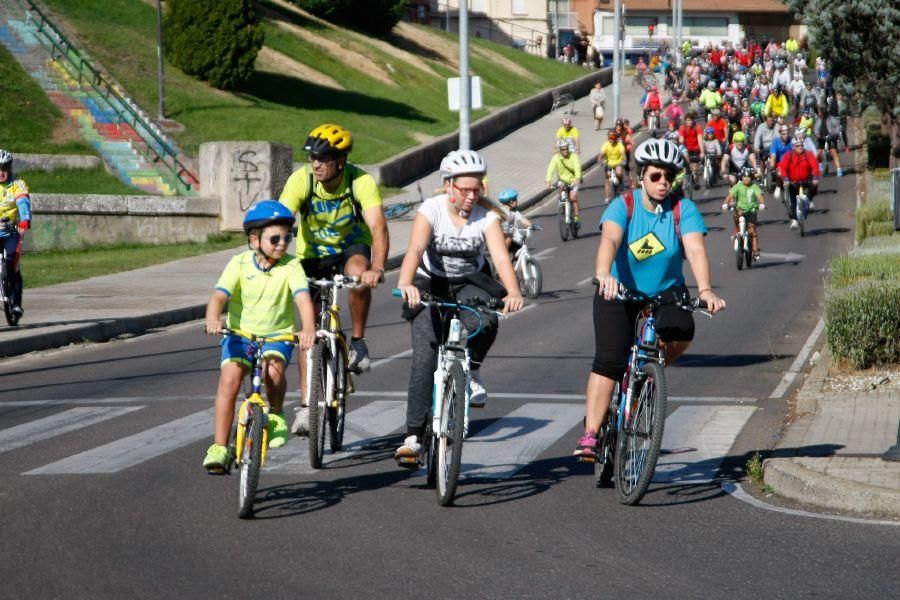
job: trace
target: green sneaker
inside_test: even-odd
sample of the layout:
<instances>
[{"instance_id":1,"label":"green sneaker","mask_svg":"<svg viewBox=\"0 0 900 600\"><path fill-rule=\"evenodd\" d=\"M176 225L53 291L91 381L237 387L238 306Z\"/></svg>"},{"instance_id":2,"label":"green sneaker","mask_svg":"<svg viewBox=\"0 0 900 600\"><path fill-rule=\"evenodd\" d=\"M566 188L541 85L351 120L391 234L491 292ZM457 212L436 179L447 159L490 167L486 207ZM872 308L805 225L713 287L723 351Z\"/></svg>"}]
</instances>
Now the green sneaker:
<instances>
[{"instance_id":1,"label":"green sneaker","mask_svg":"<svg viewBox=\"0 0 900 600\"><path fill-rule=\"evenodd\" d=\"M278 448L285 445L289 436L289 430L286 422L283 413L270 413L268 417L268 436L270 448Z\"/></svg>"},{"instance_id":2,"label":"green sneaker","mask_svg":"<svg viewBox=\"0 0 900 600\"><path fill-rule=\"evenodd\" d=\"M228 458L228 449L224 446L214 444L209 447L202 466L211 474L220 474L225 471Z\"/></svg>"}]
</instances>

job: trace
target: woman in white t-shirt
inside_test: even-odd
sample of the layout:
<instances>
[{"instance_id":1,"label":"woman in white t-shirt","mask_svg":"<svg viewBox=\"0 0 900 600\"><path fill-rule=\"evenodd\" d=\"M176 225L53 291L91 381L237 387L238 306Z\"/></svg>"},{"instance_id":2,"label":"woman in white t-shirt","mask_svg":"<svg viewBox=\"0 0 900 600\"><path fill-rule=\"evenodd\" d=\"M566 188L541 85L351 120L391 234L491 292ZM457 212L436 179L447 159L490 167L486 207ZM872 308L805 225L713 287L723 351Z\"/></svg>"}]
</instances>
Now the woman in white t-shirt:
<instances>
[{"instance_id":1,"label":"woman in white t-shirt","mask_svg":"<svg viewBox=\"0 0 900 600\"><path fill-rule=\"evenodd\" d=\"M500 212L481 199L486 166L481 156L470 150L451 151L441 162L441 173L445 193L425 200L420 208L413 224L408 249L402 263L398 285L406 302L403 315L411 324L413 356L407 403L407 437L394 456L402 467L417 468L422 462L422 441L428 409L431 403L433 376L437 359L435 349L440 340L440 321L435 318L435 309L422 307L420 289L440 297L477 298L502 297L507 312L519 311L524 303L501 230ZM470 406L483 407L488 397L480 375L480 366L497 335L497 316L483 313L483 330L467 344L472 360ZM487 248L503 285L499 285L491 278L484 254ZM466 329L473 331L477 326L475 316L464 312L460 317Z\"/></svg>"}]
</instances>

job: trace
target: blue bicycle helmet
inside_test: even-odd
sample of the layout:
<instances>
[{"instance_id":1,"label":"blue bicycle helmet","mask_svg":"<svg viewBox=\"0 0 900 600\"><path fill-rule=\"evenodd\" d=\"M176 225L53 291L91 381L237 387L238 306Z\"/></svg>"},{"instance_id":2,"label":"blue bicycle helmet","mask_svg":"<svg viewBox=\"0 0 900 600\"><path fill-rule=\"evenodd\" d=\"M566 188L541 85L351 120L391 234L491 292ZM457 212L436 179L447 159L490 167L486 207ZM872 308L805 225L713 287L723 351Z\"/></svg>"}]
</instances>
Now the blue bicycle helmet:
<instances>
[{"instance_id":1,"label":"blue bicycle helmet","mask_svg":"<svg viewBox=\"0 0 900 600\"><path fill-rule=\"evenodd\" d=\"M292 227L295 221L295 218L289 208L277 201L273 200L264 200L255 203L248 209L243 222L244 231L249 234L250 230L254 229L263 228L269 225L277 223L282 223Z\"/></svg>"},{"instance_id":2,"label":"blue bicycle helmet","mask_svg":"<svg viewBox=\"0 0 900 600\"><path fill-rule=\"evenodd\" d=\"M516 189L510 188L506 188L500 192L498 200L505 205L518 200L518 193Z\"/></svg>"}]
</instances>

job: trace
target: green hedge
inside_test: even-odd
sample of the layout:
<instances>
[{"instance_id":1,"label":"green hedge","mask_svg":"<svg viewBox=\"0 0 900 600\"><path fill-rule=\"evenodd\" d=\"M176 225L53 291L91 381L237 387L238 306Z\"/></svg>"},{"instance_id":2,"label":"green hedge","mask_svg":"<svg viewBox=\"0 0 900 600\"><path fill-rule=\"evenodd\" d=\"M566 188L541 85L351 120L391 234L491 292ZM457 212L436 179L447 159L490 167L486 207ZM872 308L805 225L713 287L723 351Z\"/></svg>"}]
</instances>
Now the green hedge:
<instances>
[{"instance_id":1,"label":"green hedge","mask_svg":"<svg viewBox=\"0 0 900 600\"><path fill-rule=\"evenodd\" d=\"M842 288L855 283L863 279L892 280L900 281L900 248L895 252L880 254L855 255L838 257L832 260L830 268L831 272L831 285L837 288Z\"/></svg>"},{"instance_id":2,"label":"green hedge","mask_svg":"<svg viewBox=\"0 0 900 600\"><path fill-rule=\"evenodd\" d=\"M345 25L351 28L370 33L379 37L383 37L390 33L407 9L407 0L291 0L302 8L330 22Z\"/></svg>"},{"instance_id":3,"label":"green hedge","mask_svg":"<svg viewBox=\"0 0 900 600\"><path fill-rule=\"evenodd\" d=\"M855 219L856 223L856 238L858 242L870 237L881 235L890 235L893 231L893 217L891 208L888 200L882 201L873 201L862 204L857 211Z\"/></svg>"},{"instance_id":4,"label":"green hedge","mask_svg":"<svg viewBox=\"0 0 900 600\"><path fill-rule=\"evenodd\" d=\"M835 358L848 361L852 366L859 369L881 364L900 364L900 313L900 280L864 280L855 285L842 288L831 288L826 297L825 315L826 321L826 339Z\"/></svg>"}]
</instances>

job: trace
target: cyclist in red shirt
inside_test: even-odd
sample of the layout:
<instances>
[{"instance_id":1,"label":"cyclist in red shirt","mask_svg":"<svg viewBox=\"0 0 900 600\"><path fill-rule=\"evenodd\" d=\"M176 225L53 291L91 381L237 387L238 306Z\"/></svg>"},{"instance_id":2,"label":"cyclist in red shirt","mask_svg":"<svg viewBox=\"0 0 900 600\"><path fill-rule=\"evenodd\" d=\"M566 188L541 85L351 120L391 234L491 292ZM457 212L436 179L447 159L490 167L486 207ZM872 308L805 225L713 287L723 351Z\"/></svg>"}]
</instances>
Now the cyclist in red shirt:
<instances>
[{"instance_id":1,"label":"cyclist in red shirt","mask_svg":"<svg viewBox=\"0 0 900 600\"><path fill-rule=\"evenodd\" d=\"M798 228L796 217L796 196L801 186L808 187L807 196L811 207L813 198L816 194L820 172L818 162L815 153L804 149L804 139L796 136L793 141L793 150L783 156L777 167L777 175L782 179L790 198L789 218L791 219L790 229Z\"/></svg>"},{"instance_id":2,"label":"cyclist in red shirt","mask_svg":"<svg viewBox=\"0 0 900 600\"><path fill-rule=\"evenodd\" d=\"M692 112L685 115L684 124L678 129L679 139L679 145L685 149L687 153L687 157L693 174L693 180L695 189L699 189L699 168L705 156L703 145L700 143L703 133L703 129L695 121L695 116Z\"/></svg>"},{"instance_id":3,"label":"cyclist in red shirt","mask_svg":"<svg viewBox=\"0 0 900 600\"><path fill-rule=\"evenodd\" d=\"M662 105L662 101L656 85L652 85L647 95L642 107L643 108L644 122L646 125L648 116L655 110L657 113L657 117ZM659 119L657 119L657 127L659 127Z\"/></svg>"},{"instance_id":4,"label":"cyclist in red shirt","mask_svg":"<svg viewBox=\"0 0 900 600\"><path fill-rule=\"evenodd\" d=\"M719 141L720 145L724 148L727 141L728 121L721 117L721 110L717 108L712 110L710 118L707 123L707 127L713 128L715 134L715 138Z\"/></svg>"}]
</instances>

